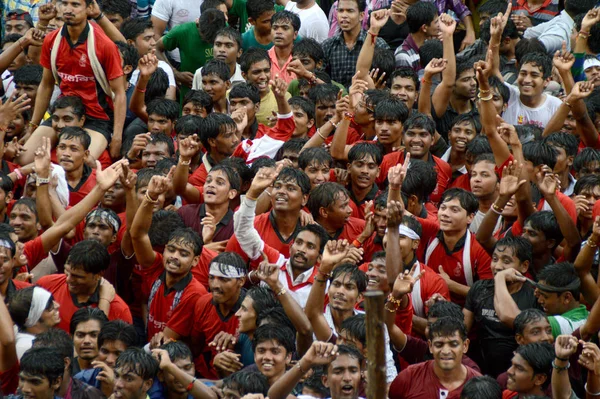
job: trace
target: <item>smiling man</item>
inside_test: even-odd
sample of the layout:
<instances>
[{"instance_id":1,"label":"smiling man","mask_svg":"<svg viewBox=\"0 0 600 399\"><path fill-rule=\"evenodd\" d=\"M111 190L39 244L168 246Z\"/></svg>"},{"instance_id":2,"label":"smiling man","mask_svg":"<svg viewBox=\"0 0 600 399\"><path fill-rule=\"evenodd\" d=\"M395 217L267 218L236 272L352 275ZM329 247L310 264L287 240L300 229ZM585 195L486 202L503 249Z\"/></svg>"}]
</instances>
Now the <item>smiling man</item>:
<instances>
[{"instance_id":1,"label":"smiling man","mask_svg":"<svg viewBox=\"0 0 600 399\"><path fill-rule=\"evenodd\" d=\"M512 363L507 372L507 389L503 393L503 398L538 397L546 397L546 391L550 383L555 355L554 348L552 344L545 342L524 345L517 348L512 359Z\"/></svg>"},{"instance_id":2,"label":"smiling man","mask_svg":"<svg viewBox=\"0 0 600 399\"><path fill-rule=\"evenodd\" d=\"M465 327L461 320L448 317L444 317L434 321L429 330L429 348L435 360L432 360L412 365L402 371L392 383L389 390L389 399L410 399L435 398L458 399L466 382L472 378L476 377L481 374L460 362L470 346Z\"/></svg>"}]
</instances>

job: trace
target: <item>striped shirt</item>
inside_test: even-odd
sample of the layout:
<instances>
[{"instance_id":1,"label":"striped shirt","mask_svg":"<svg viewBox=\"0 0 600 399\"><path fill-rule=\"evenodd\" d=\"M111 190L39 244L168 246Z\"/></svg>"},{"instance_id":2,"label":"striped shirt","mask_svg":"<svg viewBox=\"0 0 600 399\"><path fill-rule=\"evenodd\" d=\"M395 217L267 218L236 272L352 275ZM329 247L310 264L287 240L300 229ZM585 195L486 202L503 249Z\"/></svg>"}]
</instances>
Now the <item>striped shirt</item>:
<instances>
[{"instance_id":1,"label":"striped shirt","mask_svg":"<svg viewBox=\"0 0 600 399\"><path fill-rule=\"evenodd\" d=\"M512 13L515 15L522 15L530 18L533 26L535 26L541 23L549 21L559 13L559 0L545 0L543 4L537 9L531 10L527 1L528 0L512 0Z\"/></svg>"},{"instance_id":2,"label":"striped shirt","mask_svg":"<svg viewBox=\"0 0 600 399\"><path fill-rule=\"evenodd\" d=\"M404 66L412 68L417 74L421 69L423 69L420 63L419 48L412 36L411 33L404 41L401 46L397 48L395 54L396 66L399 67Z\"/></svg>"},{"instance_id":3,"label":"striped shirt","mask_svg":"<svg viewBox=\"0 0 600 399\"><path fill-rule=\"evenodd\" d=\"M559 335L564 334L570 335L584 324L588 317L589 313L584 304L561 315L549 316L548 320L551 326L554 339Z\"/></svg>"}]
</instances>

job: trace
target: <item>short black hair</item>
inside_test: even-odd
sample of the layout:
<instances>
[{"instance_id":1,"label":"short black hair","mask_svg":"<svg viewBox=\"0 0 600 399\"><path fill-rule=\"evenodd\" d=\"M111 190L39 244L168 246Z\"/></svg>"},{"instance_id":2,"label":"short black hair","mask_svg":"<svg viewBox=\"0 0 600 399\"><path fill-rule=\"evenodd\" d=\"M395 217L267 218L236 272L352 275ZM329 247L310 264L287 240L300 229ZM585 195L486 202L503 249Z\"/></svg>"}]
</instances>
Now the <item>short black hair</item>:
<instances>
[{"instance_id":1,"label":"short black hair","mask_svg":"<svg viewBox=\"0 0 600 399\"><path fill-rule=\"evenodd\" d=\"M435 123L432 118L425 114L413 111L404 124L404 132L406 133L408 130L416 128L423 129L430 133L433 136L436 130Z\"/></svg>"},{"instance_id":2,"label":"short black hair","mask_svg":"<svg viewBox=\"0 0 600 399\"><path fill-rule=\"evenodd\" d=\"M201 73L202 77L213 75L216 76L220 79L225 82L229 80L231 76L231 73L228 65L224 61L217 59L210 59L202 68Z\"/></svg>"},{"instance_id":3,"label":"short black hair","mask_svg":"<svg viewBox=\"0 0 600 399\"><path fill-rule=\"evenodd\" d=\"M271 65L270 58L266 49L254 47L243 52L240 58L240 68L243 73L247 74L250 69L252 65L265 60Z\"/></svg>"},{"instance_id":4,"label":"short black hair","mask_svg":"<svg viewBox=\"0 0 600 399\"><path fill-rule=\"evenodd\" d=\"M152 144L164 143L168 146L169 157L173 157L175 153L174 143L172 138L164 133L159 133L157 134L152 134L150 140L147 145Z\"/></svg>"},{"instance_id":5,"label":"short black hair","mask_svg":"<svg viewBox=\"0 0 600 399\"><path fill-rule=\"evenodd\" d=\"M156 248L162 248L169 242L172 232L185 227L185 225L180 215L175 211L171 211L162 209L152 214L152 222L148 234L152 246Z\"/></svg>"},{"instance_id":6,"label":"short black hair","mask_svg":"<svg viewBox=\"0 0 600 399\"><path fill-rule=\"evenodd\" d=\"M234 121L229 115L218 113L213 112L203 119L202 128L200 139L205 149L210 153L210 148L209 139L216 139L219 134L225 133L227 128L234 129L238 129Z\"/></svg>"},{"instance_id":7,"label":"short black hair","mask_svg":"<svg viewBox=\"0 0 600 399\"><path fill-rule=\"evenodd\" d=\"M5 173L1 171L0 172L0 188L3 192L4 190L5 195L13 191L14 187L14 183L10 177Z\"/></svg>"},{"instance_id":8,"label":"short black hair","mask_svg":"<svg viewBox=\"0 0 600 399\"><path fill-rule=\"evenodd\" d=\"M462 321L464 318L461 307L454 302L446 301L437 301L430 307L427 316L429 318L437 318L435 319L444 318L454 318Z\"/></svg>"},{"instance_id":9,"label":"short black hair","mask_svg":"<svg viewBox=\"0 0 600 399\"><path fill-rule=\"evenodd\" d=\"M223 265L227 265L233 267L237 269L245 274L248 272L248 264L244 260L238 253L234 252L222 252L212 259L210 263L214 262Z\"/></svg>"},{"instance_id":10,"label":"short black hair","mask_svg":"<svg viewBox=\"0 0 600 399\"><path fill-rule=\"evenodd\" d=\"M178 118L179 114L179 105L176 101L164 98L157 98L152 100L148 103L146 107L147 115L149 116L153 114L166 117L168 119L173 122Z\"/></svg>"},{"instance_id":11,"label":"short black hair","mask_svg":"<svg viewBox=\"0 0 600 399\"><path fill-rule=\"evenodd\" d=\"M119 356L116 362L115 369L125 369L127 372L132 371L144 380L152 379L156 378L159 368L159 363L153 356L147 353L142 348L130 347L123 351Z\"/></svg>"},{"instance_id":12,"label":"short black hair","mask_svg":"<svg viewBox=\"0 0 600 399\"><path fill-rule=\"evenodd\" d=\"M298 15L290 11L284 10L276 12L272 17L271 20L271 25L272 25L279 21L290 22L295 32L299 31L301 24L300 17L299 19Z\"/></svg>"},{"instance_id":13,"label":"short black hair","mask_svg":"<svg viewBox=\"0 0 600 399\"><path fill-rule=\"evenodd\" d=\"M533 261L533 250L532 245L529 240L521 236L506 235L497 241L494 247L494 249L499 247L512 248L514 254L521 263L527 261L531 264Z\"/></svg>"},{"instance_id":14,"label":"short black hair","mask_svg":"<svg viewBox=\"0 0 600 399\"><path fill-rule=\"evenodd\" d=\"M227 176L229 183L231 189L235 190L239 193L241 189L241 184L242 184L240 176L234 168L228 165L218 164L213 167L209 173L217 171L221 171Z\"/></svg>"},{"instance_id":15,"label":"short black hair","mask_svg":"<svg viewBox=\"0 0 600 399\"><path fill-rule=\"evenodd\" d=\"M405 78L413 80L417 92L420 88L420 82L417 74L412 68L404 66L396 68L393 72L389 81L392 86L394 79L399 78Z\"/></svg>"},{"instance_id":16,"label":"short black hair","mask_svg":"<svg viewBox=\"0 0 600 399\"><path fill-rule=\"evenodd\" d=\"M185 94L182 104L184 105L191 102L193 105L201 107L205 109L208 114L212 112L213 107L213 103L212 99L209 94L202 90L190 90Z\"/></svg>"},{"instance_id":17,"label":"short black hair","mask_svg":"<svg viewBox=\"0 0 600 399\"><path fill-rule=\"evenodd\" d=\"M29 316L29 314L33 301L34 286L31 286L18 290L6 299L10 316L15 325L19 328L20 331L24 331L26 327L25 324ZM45 307L53 306L54 299L51 295Z\"/></svg>"},{"instance_id":18,"label":"short black hair","mask_svg":"<svg viewBox=\"0 0 600 399\"><path fill-rule=\"evenodd\" d=\"M521 67L527 64L531 64L540 68L544 80L551 76L553 64L552 63L552 58L546 53L538 53L536 52L527 54L522 58L519 64Z\"/></svg>"},{"instance_id":19,"label":"short black hair","mask_svg":"<svg viewBox=\"0 0 600 399\"><path fill-rule=\"evenodd\" d=\"M442 42L438 39L427 39L422 45L419 50L420 65L424 68L428 65L431 60L435 58L443 58L443 46Z\"/></svg>"},{"instance_id":20,"label":"short black hair","mask_svg":"<svg viewBox=\"0 0 600 399\"><path fill-rule=\"evenodd\" d=\"M391 96L380 101L375 105L373 114L376 121L399 121L404 124L409 116L409 111L407 107L402 100L394 96Z\"/></svg>"},{"instance_id":21,"label":"short black hair","mask_svg":"<svg viewBox=\"0 0 600 399\"><path fill-rule=\"evenodd\" d=\"M162 345L160 349L166 350L168 354L171 361L175 362L179 360L184 360L189 359L192 361L195 359L189 347L184 342L180 341L171 341Z\"/></svg>"},{"instance_id":22,"label":"short black hair","mask_svg":"<svg viewBox=\"0 0 600 399\"><path fill-rule=\"evenodd\" d=\"M238 50L242 48L242 38L239 31L229 26L225 26L224 28L220 29L217 33L215 37L215 39L220 36L226 37L232 40L237 44L238 48Z\"/></svg>"},{"instance_id":23,"label":"short black hair","mask_svg":"<svg viewBox=\"0 0 600 399\"><path fill-rule=\"evenodd\" d=\"M281 306L272 290L266 287L260 286L255 286L246 291L246 296L252 299L253 304L253 308L256 315L262 311L270 308L277 307Z\"/></svg>"},{"instance_id":24,"label":"short black hair","mask_svg":"<svg viewBox=\"0 0 600 399\"><path fill-rule=\"evenodd\" d=\"M260 93L257 87L248 83L244 82L234 85L229 93L229 99L247 98L255 104L260 103Z\"/></svg>"},{"instance_id":25,"label":"short black hair","mask_svg":"<svg viewBox=\"0 0 600 399\"><path fill-rule=\"evenodd\" d=\"M200 7L200 12L201 14L206 11L210 9L217 9L220 5L225 4L226 4L225 0L206 0L205 2L204 0Z\"/></svg>"},{"instance_id":26,"label":"short black hair","mask_svg":"<svg viewBox=\"0 0 600 399\"><path fill-rule=\"evenodd\" d=\"M84 150L88 150L91 143L91 138L89 134L85 129L78 127L72 126L64 127L58 137L59 144L62 139L71 140L78 140L83 146Z\"/></svg>"},{"instance_id":27,"label":"short black hair","mask_svg":"<svg viewBox=\"0 0 600 399\"><path fill-rule=\"evenodd\" d=\"M420 1L408 7L406 14L406 20L409 30L411 34L415 33L419 31L423 25L430 25L436 18L438 14L438 10L433 3Z\"/></svg>"},{"instance_id":28,"label":"short black hair","mask_svg":"<svg viewBox=\"0 0 600 399\"><path fill-rule=\"evenodd\" d=\"M196 231L189 227L184 227L176 230L171 233L169 238L169 242L175 242L182 245L190 245L192 248L195 256L199 256L202 252L203 246L203 242L201 237Z\"/></svg>"},{"instance_id":29,"label":"short black hair","mask_svg":"<svg viewBox=\"0 0 600 399\"><path fill-rule=\"evenodd\" d=\"M536 38L531 38L527 39L523 38L515 45L515 58L518 65L523 65L521 61L524 59L525 55L535 53L542 54L547 51L544 45L540 40Z\"/></svg>"},{"instance_id":30,"label":"short black hair","mask_svg":"<svg viewBox=\"0 0 600 399\"><path fill-rule=\"evenodd\" d=\"M585 173L591 173L587 171L590 164L594 162L598 162L600 166L600 151L590 147L586 147L579 152L574 159L573 164L573 169L577 172L583 171L586 169Z\"/></svg>"},{"instance_id":31,"label":"short black hair","mask_svg":"<svg viewBox=\"0 0 600 399\"><path fill-rule=\"evenodd\" d=\"M254 19L252 20L257 20L264 12L274 11L274 2L271 0L248 0L246 6L248 17Z\"/></svg>"},{"instance_id":32,"label":"short black hair","mask_svg":"<svg viewBox=\"0 0 600 399\"><path fill-rule=\"evenodd\" d=\"M169 79L166 71L161 68L157 68L152 74L149 79L146 87L146 91L144 94L144 101L147 105L153 100L159 98L165 98L166 92L169 87Z\"/></svg>"},{"instance_id":33,"label":"short black hair","mask_svg":"<svg viewBox=\"0 0 600 399\"><path fill-rule=\"evenodd\" d=\"M547 319L546 313L539 309L535 308L530 308L522 311L515 317L513 324L515 334L523 335L526 326L531 323L538 321L538 320Z\"/></svg>"},{"instance_id":34,"label":"short black hair","mask_svg":"<svg viewBox=\"0 0 600 399\"><path fill-rule=\"evenodd\" d=\"M440 201L440 205L446 202L457 198L462 208L466 210L467 215L475 214L479 207L479 203L476 196L471 192L465 190L461 188L452 188L445 191L442 195Z\"/></svg>"},{"instance_id":35,"label":"short black hair","mask_svg":"<svg viewBox=\"0 0 600 399\"><path fill-rule=\"evenodd\" d=\"M103 0L99 2L100 9L106 14L116 14L120 16L126 21L131 15L132 11L132 3L128 0Z\"/></svg>"},{"instance_id":36,"label":"short black hair","mask_svg":"<svg viewBox=\"0 0 600 399\"><path fill-rule=\"evenodd\" d=\"M475 129L476 135L480 134L482 127L480 120L479 114L475 113L466 113L457 115L452 121L451 124L452 127L459 124L466 122L470 123Z\"/></svg>"},{"instance_id":37,"label":"short black hair","mask_svg":"<svg viewBox=\"0 0 600 399\"><path fill-rule=\"evenodd\" d=\"M538 281L543 281L545 285L552 287L559 288L568 286L580 281L579 277L573 264L569 262L562 262L545 266L538 274ZM572 294L572 295L576 301L579 301L580 295L580 288L574 288L567 291ZM539 289L543 291L542 287L537 289Z\"/></svg>"},{"instance_id":38,"label":"short black hair","mask_svg":"<svg viewBox=\"0 0 600 399\"><path fill-rule=\"evenodd\" d=\"M332 84L324 84L315 86L310 89L308 94L311 101L312 101L316 104L320 102L321 103L335 103L340 89L339 87Z\"/></svg>"},{"instance_id":39,"label":"short black hair","mask_svg":"<svg viewBox=\"0 0 600 399\"><path fill-rule=\"evenodd\" d=\"M200 134L202 123L202 117L195 115L185 115L179 118L178 118L175 124L175 131L178 136L182 136L182 138L186 138L195 134Z\"/></svg>"},{"instance_id":40,"label":"short black hair","mask_svg":"<svg viewBox=\"0 0 600 399\"><path fill-rule=\"evenodd\" d=\"M120 31L126 40L131 40L135 41L138 36L142 35L145 31L149 29L153 29L153 25L151 20L146 18L139 17L127 19L123 22L120 28ZM109 1L113 2L114 0Z\"/></svg>"},{"instance_id":41,"label":"short black hair","mask_svg":"<svg viewBox=\"0 0 600 399\"><path fill-rule=\"evenodd\" d=\"M241 370L232 374L231 374L223 379L223 388L227 388L236 391L240 394L241 398L247 394L261 394L266 398L269 388L268 378L258 371L249 371Z\"/></svg>"},{"instance_id":42,"label":"short black hair","mask_svg":"<svg viewBox=\"0 0 600 399\"><path fill-rule=\"evenodd\" d=\"M571 156L574 157L576 156L579 148L579 140L573 135L569 133L561 132L556 132L549 135L544 138L544 142L551 145L562 148L565 150L567 157Z\"/></svg>"},{"instance_id":43,"label":"short black hair","mask_svg":"<svg viewBox=\"0 0 600 399\"><path fill-rule=\"evenodd\" d=\"M73 338L65 331L58 328L51 328L36 335L33 342L33 348L38 347L52 348L59 352L62 358L66 358L70 360L72 366L73 354Z\"/></svg>"},{"instance_id":44,"label":"short black hair","mask_svg":"<svg viewBox=\"0 0 600 399\"><path fill-rule=\"evenodd\" d=\"M295 334L296 330L293 324L285 312L282 306L278 306L261 310L257 315L256 320L256 326L269 325L287 328Z\"/></svg>"},{"instance_id":45,"label":"short black hair","mask_svg":"<svg viewBox=\"0 0 600 399\"><path fill-rule=\"evenodd\" d=\"M361 270L353 264L349 263L342 263L333 270L330 282L333 282L338 276L345 275L348 277L350 282L354 282L357 286L358 293L360 294L366 291L368 280L366 273Z\"/></svg>"},{"instance_id":46,"label":"short black hair","mask_svg":"<svg viewBox=\"0 0 600 399\"><path fill-rule=\"evenodd\" d=\"M125 42L121 41L116 41L115 44L116 44L123 59L123 67L128 65L132 67L130 72L126 76L126 80L129 81L138 64L140 57L136 47Z\"/></svg>"},{"instance_id":47,"label":"short black hair","mask_svg":"<svg viewBox=\"0 0 600 399\"><path fill-rule=\"evenodd\" d=\"M303 170L304 170L309 166L316 163L318 165L326 165L330 168L333 168L334 161L332 157L329 152L325 148L321 147L312 147L314 148L309 148L300 153L298 160L298 167Z\"/></svg>"},{"instance_id":48,"label":"short black hair","mask_svg":"<svg viewBox=\"0 0 600 399\"><path fill-rule=\"evenodd\" d=\"M315 219L319 216L320 208L328 208L334 204L340 195L348 198L349 194L348 190L340 184L332 182L325 182L312 190L307 203L307 207Z\"/></svg>"},{"instance_id":49,"label":"short black hair","mask_svg":"<svg viewBox=\"0 0 600 399\"><path fill-rule=\"evenodd\" d=\"M219 30L226 26L226 21L224 13L218 9L212 8L213 9L208 9L201 13L198 25L199 29L200 36L204 41L208 43L213 44L217 34Z\"/></svg>"},{"instance_id":50,"label":"short black hair","mask_svg":"<svg viewBox=\"0 0 600 399\"><path fill-rule=\"evenodd\" d=\"M364 360L365 360L363 355L358 349L353 346L347 345L338 345L337 357L345 355L357 360L362 370ZM324 368L326 372L329 370L329 365L325 365Z\"/></svg>"},{"instance_id":51,"label":"short black hair","mask_svg":"<svg viewBox=\"0 0 600 399\"><path fill-rule=\"evenodd\" d=\"M112 320L105 323L102 327L98 337L98 349L106 342L121 341L127 348L135 345L138 339L137 333L134 326L122 320Z\"/></svg>"},{"instance_id":52,"label":"short black hair","mask_svg":"<svg viewBox=\"0 0 600 399\"><path fill-rule=\"evenodd\" d=\"M110 263L110 256L106 248L102 244L95 240L88 239L76 243L71 249L67 258L66 262L72 269L83 269L86 273L99 274L106 270Z\"/></svg>"},{"instance_id":53,"label":"short black hair","mask_svg":"<svg viewBox=\"0 0 600 399\"><path fill-rule=\"evenodd\" d=\"M78 325L89 321L94 320L98 321L101 327L108 321L106 314L98 308L88 307L84 307L77 310L72 316L70 321L69 332L72 335L74 335Z\"/></svg>"},{"instance_id":54,"label":"short black hair","mask_svg":"<svg viewBox=\"0 0 600 399\"><path fill-rule=\"evenodd\" d=\"M454 317L440 317L430 326L429 331L429 338L432 342L434 337L447 337L452 336L457 332L463 341L467 339L467 332L465 324L463 319L459 319Z\"/></svg>"},{"instance_id":55,"label":"short black hair","mask_svg":"<svg viewBox=\"0 0 600 399\"><path fill-rule=\"evenodd\" d=\"M545 390L549 385L551 381L552 370L553 366L552 365L555 355L554 346L547 342L537 342L518 346L515 353L521 356L530 366L533 370L534 376L540 374L546 375L546 379L542 386Z\"/></svg>"},{"instance_id":56,"label":"short black hair","mask_svg":"<svg viewBox=\"0 0 600 399\"><path fill-rule=\"evenodd\" d=\"M529 223L532 229L537 231L541 231L545 236L548 241L552 239L556 241L557 246L564 238L557 220L556 217L552 211L537 211L532 214L525 220L524 225L525 226Z\"/></svg>"},{"instance_id":57,"label":"short black hair","mask_svg":"<svg viewBox=\"0 0 600 399\"><path fill-rule=\"evenodd\" d=\"M59 351L53 348L43 347L36 347L27 350L19 361L20 371L32 376L41 376L47 379L52 384L64 375L65 366L64 360Z\"/></svg>"},{"instance_id":58,"label":"short black hair","mask_svg":"<svg viewBox=\"0 0 600 399\"><path fill-rule=\"evenodd\" d=\"M389 89L389 87L391 82L390 77L394 71L396 66L395 63L394 51L387 48L383 48L375 47L371 67L371 69L378 69L379 77L383 73L385 73L384 81Z\"/></svg>"},{"instance_id":59,"label":"short black hair","mask_svg":"<svg viewBox=\"0 0 600 399\"><path fill-rule=\"evenodd\" d=\"M590 175L586 175L577 180L573 192L576 196L577 195L581 194L584 190L591 191L595 188L600 186L600 175L591 174Z\"/></svg>"},{"instance_id":60,"label":"short black hair","mask_svg":"<svg viewBox=\"0 0 600 399\"><path fill-rule=\"evenodd\" d=\"M307 195L311 191L310 184L310 180L306 174L301 170L291 167L284 167L280 172L276 179L275 178L274 184L278 182L291 182L295 183L301 188L302 194Z\"/></svg>"},{"instance_id":61,"label":"short black hair","mask_svg":"<svg viewBox=\"0 0 600 399\"><path fill-rule=\"evenodd\" d=\"M39 65L24 65L13 72L13 77L14 83L18 84L39 85L41 83L43 74L43 68Z\"/></svg>"},{"instance_id":62,"label":"short black hair","mask_svg":"<svg viewBox=\"0 0 600 399\"><path fill-rule=\"evenodd\" d=\"M565 11L572 17L584 13L586 13L593 8L596 4L596 0L565 0L564 5Z\"/></svg>"},{"instance_id":63,"label":"short black hair","mask_svg":"<svg viewBox=\"0 0 600 399\"><path fill-rule=\"evenodd\" d=\"M321 225L315 223L313 224L308 224L302 227L298 230L298 234L304 231L308 231L318 237L319 241L319 253L322 254L324 250L326 244L329 239L328 233L326 231Z\"/></svg>"},{"instance_id":64,"label":"short black hair","mask_svg":"<svg viewBox=\"0 0 600 399\"><path fill-rule=\"evenodd\" d=\"M85 115L85 107L82 100L79 96L72 95L70 96L62 96L57 99L51 106L50 111L52 115L57 109L65 109L71 107L74 114L80 118Z\"/></svg>"},{"instance_id":65,"label":"short black hair","mask_svg":"<svg viewBox=\"0 0 600 399\"><path fill-rule=\"evenodd\" d=\"M373 143L364 142L360 142L353 145L348 154L348 162L351 163L355 161L365 160L370 156L377 165L381 165L383 158L383 154L380 148L377 144Z\"/></svg>"},{"instance_id":66,"label":"short black hair","mask_svg":"<svg viewBox=\"0 0 600 399\"><path fill-rule=\"evenodd\" d=\"M415 195L420 202L426 202L437 186L437 172L435 168L431 163L415 159L411 159L410 166L407 171L402 187L402 192L408 196Z\"/></svg>"},{"instance_id":67,"label":"short black hair","mask_svg":"<svg viewBox=\"0 0 600 399\"><path fill-rule=\"evenodd\" d=\"M294 353L296 349L294 333L288 328L280 326L274 329L272 325L260 325L255 331L252 341L252 348L255 353L258 345L264 342L272 340L277 341L282 346L283 346L288 354Z\"/></svg>"},{"instance_id":68,"label":"short black hair","mask_svg":"<svg viewBox=\"0 0 600 399\"><path fill-rule=\"evenodd\" d=\"M545 165L554 170L557 160L557 154L555 150L549 145L543 142L535 141L523 145L523 155L525 160L531 162L534 167Z\"/></svg>"},{"instance_id":69,"label":"short black hair","mask_svg":"<svg viewBox=\"0 0 600 399\"><path fill-rule=\"evenodd\" d=\"M306 56L310 58L317 64L325 59L324 51L321 45L315 40L311 38L303 38L300 42L294 43L292 51L292 56L297 57Z\"/></svg>"},{"instance_id":70,"label":"short black hair","mask_svg":"<svg viewBox=\"0 0 600 399\"><path fill-rule=\"evenodd\" d=\"M246 163L244 159L238 157L232 156L233 157L226 158L220 162L220 165L228 166L234 169L237 173L241 180L242 185L247 182L251 182L254 176L254 175L250 167ZM240 187L240 194L242 191Z\"/></svg>"},{"instance_id":71,"label":"short black hair","mask_svg":"<svg viewBox=\"0 0 600 399\"><path fill-rule=\"evenodd\" d=\"M350 335L361 343L365 348L367 344L367 338L365 318L365 313L362 314L357 314L353 315L342 321L341 327L341 331L346 331Z\"/></svg>"},{"instance_id":72,"label":"short black hair","mask_svg":"<svg viewBox=\"0 0 600 399\"><path fill-rule=\"evenodd\" d=\"M292 108L296 107L300 108L303 112L307 114L308 120L315 119L315 104L310 100L300 96L292 96L288 101L288 103ZM300 42L303 42L309 39L304 39Z\"/></svg>"},{"instance_id":73,"label":"short black hair","mask_svg":"<svg viewBox=\"0 0 600 399\"><path fill-rule=\"evenodd\" d=\"M496 89L502 98L503 102L503 104L507 104L509 102L510 98L510 91L499 78L495 76L491 76L489 79L489 84L492 89Z\"/></svg>"},{"instance_id":74,"label":"short black hair","mask_svg":"<svg viewBox=\"0 0 600 399\"><path fill-rule=\"evenodd\" d=\"M478 376L471 379L466 382L461 393L460 399L500 399L502 396L502 389L499 383L492 377L486 375L484 376ZM484 4L490 3L488 2Z\"/></svg>"},{"instance_id":75,"label":"short black hair","mask_svg":"<svg viewBox=\"0 0 600 399\"><path fill-rule=\"evenodd\" d=\"M492 153L491 144L490 146L489 141L485 135L478 135L471 141L467 145L467 153L472 155L476 157L480 155L488 153Z\"/></svg>"}]
</instances>

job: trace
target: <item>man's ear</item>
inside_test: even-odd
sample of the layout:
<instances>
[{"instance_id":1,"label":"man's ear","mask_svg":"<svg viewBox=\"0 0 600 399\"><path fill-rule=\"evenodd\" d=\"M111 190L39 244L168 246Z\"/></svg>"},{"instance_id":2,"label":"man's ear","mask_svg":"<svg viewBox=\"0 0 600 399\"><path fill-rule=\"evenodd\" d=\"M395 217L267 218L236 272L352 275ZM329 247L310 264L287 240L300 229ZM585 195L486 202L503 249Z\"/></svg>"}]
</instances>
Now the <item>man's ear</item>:
<instances>
[{"instance_id":1,"label":"man's ear","mask_svg":"<svg viewBox=\"0 0 600 399\"><path fill-rule=\"evenodd\" d=\"M472 222L475 216L475 214L474 213L467 215L467 223L469 226Z\"/></svg>"},{"instance_id":2,"label":"man's ear","mask_svg":"<svg viewBox=\"0 0 600 399\"><path fill-rule=\"evenodd\" d=\"M131 39L127 39L127 44L132 46L135 47L135 41Z\"/></svg>"},{"instance_id":3,"label":"man's ear","mask_svg":"<svg viewBox=\"0 0 600 399\"><path fill-rule=\"evenodd\" d=\"M225 85L228 91L231 87L231 82L232 81L229 80L225 81Z\"/></svg>"},{"instance_id":4,"label":"man's ear","mask_svg":"<svg viewBox=\"0 0 600 399\"><path fill-rule=\"evenodd\" d=\"M5 201L7 205L12 201L13 197L13 192L11 191L7 192L6 191L5 197Z\"/></svg>"},{"instance_id":5,"label":"man's ear","mask_svg":"<svg viewBox=\"0 0 600 399\"><path fill-rule=\"evenodd\" d=\"M548 378L548 376L546 374L540 373L539 374L535 374L533 379L534 385L538 386L542 386L546 381Z\"/></svg>"},{"instance_id":6,"label":"man's ear","mask_svg":"<svg viewBox=\"0 0 600 399\"><path fill-rule=\"evenodd\" d=\"M260 107L261 103L259 102L254 105L255 109L255 113L258 113L260 111Z\"/></svg>"},{"instance_id":7,"label":"man's ear","mask_svg":"<svg viewBox=\"0 0 600 399\"><path fill-rule=\"evenodd\" d=\"M133 71L133 66L129 65L125 65L123 68L124 75L126 76Z\"/></svg>"},{"instance_id":8,"label":"man's ear","mask_svg":"<svg viewBox=\"0 0 600 399\"><path fill-rule=\"evenodd\" d=\"M523 345L525 344L525 340L523 336L524 335L519 334L515 334L515 339L518 345Z\"/></svg>"},{"instance_id":9,"label":"man's ear","mask_svg":"<svg viewBox=\"0 0 600 399\"><path fill-rule=\"evenodd\" d=\"M527 272L530 265L530 264L529 260L526 260L521 263L522 264L518 267L518 271L524 274Z\"/></svg>"},{"instance_id":10,"label":"man's ear","mask_svg":"<svg viewBox=\"0 0 600 399\"><path fill-rule=\"evenodd\" d=\"M573 165L574 157L575 156L568 156L567 159L567 164L569 167L569 168Z\"/></svg>"},{"instance_id":11,"label":"man's ear","mask_svg":"<svg viewBox=\"0 0 600 399\"><path fill-rule=\"evenodd\" d=\"M207 141L209 145L209 147L212 147L216 146L216 139L214 138L208 138ZM210 148L205 149L210 153Z\"/></svg>"},{"instance_id":12,"label":"man's ear","mask_svg":"<svg viewBox=\"0 0 600 399\"><path fill-rule=\"evenodd\" d=\"M302 201L302 206L304 207L306 204L308 200L308 194L304 195L303 194Z\"/></svg>"},{"instance_id":13,"label":"man's ear","mask_svg":"<svg viewBox=\"0 0 600 399\"><path fill-rule=\"evenodd\" d=\"M117 233L113 234L113 235L111 239L111 244L115 242L117 238Z\"/></svg>"},{"instance_id":14,"label":"man's ear","mask_svg":"<svg viewBox=\"0 0 600 399\"><path fill-rule=\"evenodd\" d=\"M242 71L241 73L243 78L247 81L247 75L246 73Z\"/></svg>"},{"instance_id":15,"label":"man's ear","mask_svg":"<svg viewBox=\"0 0 600 399\"><path fill-rule=\"evenodd\" d=\"M328 212L327 208L323 207L320 207L319 210L319 216L323 218L324 219L326 219L328 215Z\"/></svg>"},{"instance_id":16,"label":"man's ear","mask_svg":"<svg viewBox=\"0 0 600 399\"><path fill-rule=\"evenodd\" d=\"M142 388L144 392L145 392L149 391L153 384L153 378L149 378L151 379L144 380Z\"/></svg>"},{"instance_id":17,"label":"man's ear","mask_svg":"<svg viewBox=\"0 0 600 399\"><path fill-rule=\"evenodd\" d=\"M317 64L316 62L315 70L320 70L323 66L323 62L321 59Z\"/></svg>"},{"instance_id":18,"label":"man's ear","mask_svg":"<svg viewBox=\"0 0 600 399\"><path fill-rule=\"evenodd\" d=\"M230 189L228 193L228 199L231 200L232 200L238 195L238 191L234 189Z\"/></svg>"},{"instance_id":19,"label":"man's ear","mask_svg":"<svg viewBox=\"0 0 600 399\"><path fill-rule=\"evenodd\" d=\"M316 119L312 118L308 120L307 126L307 130L309 130L314 126L315 120Z\"/></svg>"},{"instance_id":20,"label":"man's ear","mask_svg":"<svg viewBox=\"0 0 600 399\"><path fill-rule=\"evenodd\" d=\"M547 245L547 248L552 250L554 248L556 244L556 240L554 239L550 239L546 241Z\"/></svg>"},{"instance_id":21,"label":"man's ear","mask_svg":"<svg viewBox=\"0 0 600 399\"><path fill-rule=\"evenodd\" d=\"M54 391L57 391L60 387L62 383L63 378L64 377L60 376L53 381L51 385L51 389Z\"/></svg>"},{"instance_id":22,"label":"man's ear","mask_svg":"<svg viewBox=\"0 0 600 399\"><path fill-rule=\"evenodd\" d=\"M322 384L327 388L329 388L328 377L327 379L327 374L326 372L322 375L321 380L322 378Z\"/></svg>"}]
</instances>

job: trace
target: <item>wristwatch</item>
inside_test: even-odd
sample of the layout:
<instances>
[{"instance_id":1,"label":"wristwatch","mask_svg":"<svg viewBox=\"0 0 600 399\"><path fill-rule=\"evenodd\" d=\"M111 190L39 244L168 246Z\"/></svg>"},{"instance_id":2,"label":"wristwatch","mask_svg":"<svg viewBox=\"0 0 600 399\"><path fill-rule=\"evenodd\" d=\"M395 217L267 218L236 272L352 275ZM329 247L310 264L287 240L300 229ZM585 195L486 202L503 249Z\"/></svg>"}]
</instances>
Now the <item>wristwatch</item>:
<instances>
[{"instance_id":1,"label":"wristwatch","mask_svg":"<svg viewBox=\"0 0 600 399\"><path fill-rule=\"evenodd\" d=\"M48 178L36 177L36 186L38 187L44 184L49 184L50 180L50 178Z\"/></svg>"}]
</instances>

